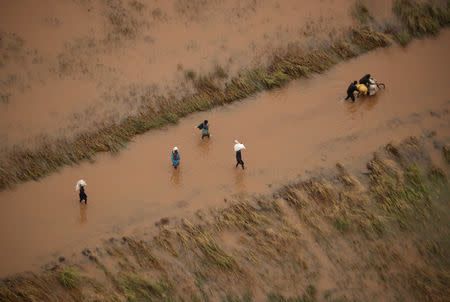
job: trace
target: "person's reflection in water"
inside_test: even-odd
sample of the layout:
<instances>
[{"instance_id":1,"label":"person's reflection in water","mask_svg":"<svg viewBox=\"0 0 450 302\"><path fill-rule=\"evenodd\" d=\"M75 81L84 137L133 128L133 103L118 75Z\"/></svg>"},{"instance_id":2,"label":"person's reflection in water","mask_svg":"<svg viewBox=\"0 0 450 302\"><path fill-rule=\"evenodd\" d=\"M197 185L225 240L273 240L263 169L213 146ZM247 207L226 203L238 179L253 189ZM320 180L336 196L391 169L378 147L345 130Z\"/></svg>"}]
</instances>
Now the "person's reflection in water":
<instances>
[{"instance_id":1,"label":"person's reflection in water","mask_svg":"<svg viewBox=\"0 0 450 302\"><path fill-rule=\"evenodd\" d=\"M362 117L366 111L370 111L377 105L378 101L378 95L374 95L376 96L365 97L361 99L357 102L349 104L349 106L346 106L346 110L350 115L352 120L354 120L358 118L358 117Z\"/></svg>"},{"instance_id":2,"label":"person's reflection in water","mask_svg":"<svg viewBox=\"0 0 450 302\"><path fill-rule=\"evenodd\" d=\"M199 140L197 146L198 148L200 153L205 156L208 155L210 147L211 142L208 140Z\"/></svg>"},{"instance_id":3,"label":"person's reflection in water","mask_svg":"<svg viewBox=\"0 0 450 302\"><path fill-rule=\"evenodd\" d=\"M80 211L79 222L80 224L84 224L87 223L87 205L85 204L80 204Z\"/></svg>"},{"instance_id":4,"label":"person's reflection in water","mask_svg":"<svg viewBox=\"0 0 450 302\"><path fill-rule=\"evenodd\" d=\"M182 179L182 174L181 169L174 169L171 174L170 181L173 185L178 186L180 186Z\"/></svg>"},{"instance_id":5,"label":"person's reflection in water","mask_svg":"<svg viewBox=\"0 0 450 302\"><path fill-rule=\"evenodd\" d=\"M240 193L246 191L245 176L245 170L237 169L239 170L235 170L235 187L237 191L238 192Z\"/></svg>"}]
</instances>

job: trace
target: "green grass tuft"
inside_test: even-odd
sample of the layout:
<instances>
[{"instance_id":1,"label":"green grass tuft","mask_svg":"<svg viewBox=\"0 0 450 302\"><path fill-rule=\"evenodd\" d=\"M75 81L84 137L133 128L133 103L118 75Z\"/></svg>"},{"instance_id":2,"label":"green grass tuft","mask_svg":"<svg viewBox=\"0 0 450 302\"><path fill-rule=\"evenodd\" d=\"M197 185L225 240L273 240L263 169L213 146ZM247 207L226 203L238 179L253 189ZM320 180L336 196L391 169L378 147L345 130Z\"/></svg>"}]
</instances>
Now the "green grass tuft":
<instances>
[{"instance_id":1,"label":"green grass tuft","mask_svg":"<svg viewBox=\"0 0 450 302\"><path fill-rule=\"evenodd\" d=\"M394 37L399 44L403 46L406 46L411 41L413 37L410 34L408 30L404 29L400 31L395 33L394 32Z\"/></svg>"},{"instance_id":2,"label":"green grass tuft","mask_svg":"<svg viewBox=\"0 0 450 302\"><path fill-rule=\"evenodd\" d=\"M345 232L349 230L351 225L349 220L344 216L342 217L337 217L334 222L334 226L337 227L335 228L341 232Z\"/></svg>"},{"instance_id":3,"label":"green grass tuft","mask_svg":"<svg viewBox=\"0 0 450 302\"><path fill-rule=\"evenodd\" d=\"M71 268L67 267L69 268L63 268L60 273L59 276L59 280L62 285L69 290L77 288L80 280L81 278L79 271L75 268Z\"/></svg>"},{"instance_id":4,"label":"green grass tuft","mask_svg":"<svg viewBox=\"0 0 450 302\"><path fill-rule=\"evenodd\" d=\"M117 280L121 287L124 293L129 301L153 301L153 299L158 299L158 301L170 301L169 297L173 290L173 286L169 280L165 279L161 279L157 281L152 281L135 274L123 274L117 278Z\"/></svg>"}]
</instances>

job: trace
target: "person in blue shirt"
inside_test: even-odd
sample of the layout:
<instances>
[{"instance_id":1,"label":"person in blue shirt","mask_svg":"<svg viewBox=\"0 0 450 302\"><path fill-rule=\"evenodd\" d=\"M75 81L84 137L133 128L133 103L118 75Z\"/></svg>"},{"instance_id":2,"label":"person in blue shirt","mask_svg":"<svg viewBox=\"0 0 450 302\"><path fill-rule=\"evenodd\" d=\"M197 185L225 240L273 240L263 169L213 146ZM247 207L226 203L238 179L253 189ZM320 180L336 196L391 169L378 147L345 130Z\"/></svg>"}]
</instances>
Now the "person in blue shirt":
<instances>
[{"instance_id":1,"label":"person in blue shirt","mask_svg":"<svg viewBox=\"0 0 450 302\"><path fill-rule=\"evenodd\" d=\"M176 147L174 147L172 153L171 152L171 157L172 163L174 168L177 169L178 166L180 161L180 155L178 151L178 148Z\"/></svg>"}]
</instances>

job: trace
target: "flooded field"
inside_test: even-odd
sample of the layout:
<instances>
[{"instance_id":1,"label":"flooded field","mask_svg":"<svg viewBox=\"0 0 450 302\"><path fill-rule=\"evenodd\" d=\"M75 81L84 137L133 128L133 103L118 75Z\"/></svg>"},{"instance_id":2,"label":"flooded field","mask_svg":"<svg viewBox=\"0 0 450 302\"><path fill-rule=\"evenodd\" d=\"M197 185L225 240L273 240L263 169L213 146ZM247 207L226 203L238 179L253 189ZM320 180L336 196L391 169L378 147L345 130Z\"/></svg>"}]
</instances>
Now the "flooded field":
<instances>
[{"instance_id":1,"label":"flooded field","mask_svg":"<svg viewBox=\"0 0 450 302\"><path fill-rule=\"evenodd\" d=\"M447 29L436 38L415 41L405 49L396 47L378 50L337 66L326 73L308 80L294 81L284 88L260 94L249 100L202 113L194 114L180 121L178 125L141 135L124 151L116 156L101 154L95 162L67 168L38 182L30 182L16 186L13 190L0 192L0 237L2 244L0 259L1 275L35 268L60 255L78 254L83 247L95 245L100 239L140 230L153 230L150 226L163 217L190 216L198 210L222 206L224 198L241 193L266 193L273 187L291 181L309 177L311 172L332 167L338 160L357 173L365 172L363 164L370 156L371 152L390 140L400 140L409 135L434 136L437 146L450 142L449 107L450 86L446 84L450 75L449 69L450 33ZM369 72L388 86L375 97L358 99L354 104L342 101L348 84ZM248 147L242 154L247 170L235 169L233 142L236 138ZM88 205L79 205L74 188L75 182L81 178L87 180ZM210 121L212 138L202 141L196 127L204 118ZM171 168L169 159L170 149L176 145L180 148L181 166L176 171Z\"/></svg>"},{"instance_id":2,"label":"flooded field","mask_svg":"<svg viewBox=\"0 0 450 302\"><path fill-rule=\"evenodd\" d=\"M178 96L191 93L193 87L186 79L185 74L207 74L219 66L232 76L240 69L263 63L279 49L296 46L307 48L333 36L339 36L343 29L351 25L353 21L349 15L352 0L301 1L241 1L187 0L153 1L48 0L42 1L20 0L16 1L0 1L0 50L3 54L0 59L0 150L8 150L14 145L21 144L28 145L38 142L45 136L68 137L86 130L101 126L104 121L116 121L136 111L140 104L140 96ZM390 6L390 1L373 1L377 11Z\"/></svg>"}]
</instances>

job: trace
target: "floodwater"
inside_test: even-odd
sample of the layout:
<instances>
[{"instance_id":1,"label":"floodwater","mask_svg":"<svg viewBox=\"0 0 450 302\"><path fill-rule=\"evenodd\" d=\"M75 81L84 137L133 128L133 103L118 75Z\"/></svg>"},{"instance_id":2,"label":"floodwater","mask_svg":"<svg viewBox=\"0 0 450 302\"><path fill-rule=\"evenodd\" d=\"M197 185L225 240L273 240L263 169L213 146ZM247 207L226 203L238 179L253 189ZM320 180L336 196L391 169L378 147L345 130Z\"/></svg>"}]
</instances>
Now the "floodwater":
<instances>
[{"instance_id":1,"label":"floodwater","mask_svg":"<svg viewBox=\"0 0 450 302\"><path fill-rule=\"evenodd\" d=\"M311 171L332 168L338 160L354 171L360 171L373 151L391 140L400 140L410 135L424 135L436 132L435 141L450 142L449 112L450 44L450 31L446 30L434 39L415 41L405 49L396 46L379 50L338 65L325 74L306 80L295 81L284 88L262 93L250 99L206 112L194 114L163 130L151 131L136 138L126 150L117 155L101 154L94 163L84 163L79 166L68 167L40 181L17 185L13 191L0 192L0 238L2 245L0 252L0 272L2 276L16 272L36 268L60 255L67 257L77 254L85 247L94 247L100 240L132 232L137 225L145 225L144 231L154 229L153 224L162 217L176 217L193 215L197 210L222 206L224 198L244 192L253 193L267 193L274 187L293 180L309 178ZM374 97L359 99L354 103L342 102L348 84L368 72L386 84L387 88ZM248 147L243 153L246 169L235 168L233 145L236 138ZM80 205L73 187L80 177L87 181L88 205ZM197 126L204 119L209 119L212 138L201 141ZM173 146L178 146L181 156L180 170L174 170L170 164L169 155Z\"/></svg>"},{"instance_id":2,"label":"floodwater","mask_svg":"<svg viewBox=\"0 0 450 302\"><path fill-rule=\"evenodd\" d=\"M0 148L9 149L16 144L32 144L43 135L68 137L95 126L99 120L118 120L139 107L140 99L134 95L179 95L191 92L192 85L184 79L184 71L192 70L198 74L212 72L216 63L232 74L242 68L263 62L279 48L284 49L289 45L309 46L329 37L338 35L354 21L349 16L349 8L354 0L306 0L302 1L242 0L211 1L173 0L112 1L92 0L0 0L0 94ZM123 28L129 29L130 34L117 34Z\"/></svg>"}]
</instances>

